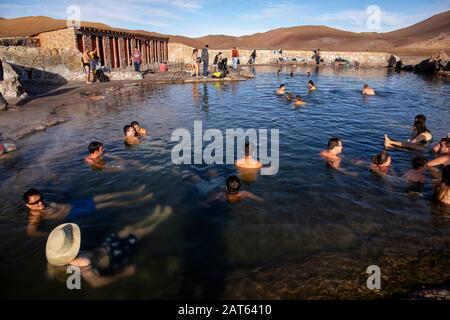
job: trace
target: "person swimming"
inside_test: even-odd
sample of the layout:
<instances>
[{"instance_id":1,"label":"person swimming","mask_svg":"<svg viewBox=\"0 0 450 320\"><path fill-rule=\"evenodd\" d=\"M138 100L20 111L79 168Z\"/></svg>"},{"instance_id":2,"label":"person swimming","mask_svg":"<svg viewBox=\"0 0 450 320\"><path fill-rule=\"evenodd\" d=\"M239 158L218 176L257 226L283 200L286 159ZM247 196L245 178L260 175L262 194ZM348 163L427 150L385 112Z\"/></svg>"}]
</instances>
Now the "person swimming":
<instances>
[{"instance_id":1,"label":"person swimming","mask_svg":"<svg viewBox=\"0 0 450 320\"><path fill-rule=\"evenodd\" d=\"M410 149L415 150L420 150L420 151L424 150L424 145L432 140L432 134L430 130L426 126L426 117L423 115L417 115L414 122L413 127L414 134L410 140L406 141L396 141L389 138L387 134L384 135L384 144L386 148L390 148L394 147Z\"/></svg>"},{"instance_id":2,"label":"person swimming","mask_svg":"<svg viewBox=\"0 0 450 320\"><path fill-rule=\"evenodd\" d=\"M311 80L309 80L308 83L308 89L309 87L308 92L310 93L316 90L317 90L317 88L313 81Z\"/></svg>"},{"instance_id":3,"label":"person swimming","mask_svg":"<svg viewBox=\"0 0 450 320\"><path fill-rule=\"evenodd\" d=\"M420 156L412 158L412 166L413 168L406 172L403 177L409 181L410 182L419 184L423 185L425 182L426 177L425 177L424 173L426 168L426 162L425 158L424 158Z\"/></svg>"},{"instance_id":4,"label":"person swimming","mask_svg":"<svg viewBox=\"0 0 450 320\"><path fill-rule=\"evenodd\" d=\"M292 99L294 98L292 93L287 93L286 96L286 100L290 101L294 100Z\"/></svg>"},{"instance_id":5,"label":"person swimming","mask_svg":"<svg viewBox=\"0 0 450 320\"><path fill-rule=\"evenodd\" d=\"M285 92L286 88L286 85L285 84L281 84L277 90L276 93L278 95L283 95L287 92Z\"/></svg>"},{"instance_id":6,"label":"person swimming","mask_svg":"<svg viewBox=\"0 0 450 320\"><path fill-rule=\"evenodd\" d=\"M103 169L105 166L105 160L103 159L104 147L102 143L97 141L93 141L88 145L89 155L84 159L87 164L89 164L94 169Z\"/></svg>"},{"instance_id":7,"label":"person swimming","mask_svg":"<svg viewBox=\"0 0 450 320\"><path fill-rule=\"evenodd\" d=\"M306 74L307 77L310 77L311 75L310 71L309 73L308 71Z\"/></svg>"},{"instance_id":8,"label":"person swimming","mask_svg":"<svg viewBox=\"0 0 450 320\"><path fill-rule=\"evenodd\" d=\"M375 95L375 93L374 89L369 86L368 84L364 84L362 91L362 94L365 95Z\"/></svg>"},{"instance_id":9,"label":"person swimming","mask_svg":"<svg viewBox=\"0 0 450 320\"><path fill-rule=\"evenodd\" d=\"M139 136L146 136L147 134L147 133L146 129L142 128L137 121L132 121L130 125L135 129Z\"/></svg>"},{"instance_id":10,"label":"person swimming","mask_svg":"<svg viewBox=\"0 0 450 320\"><path fill-rule=\"evenodd\" d=\"M237 160L235 164L240 169L259 169L262 167L262 163L259 161L252 158L250 150L250 144L247 140L245 143L244 150L244 158Z\"/></svg>"},{"instance_id":11,"label":"person swimming","mask_svg":"<svg viewBox=\"0 0 450 320\"><path fill-rule=\"evenodd\" d=\"M298 107L302 106L303 105L307 103L303 100L302 99L300 95L297 95L295 99L295 106Z\"/></svg>"},{"instance_id":12,"label":"person swimming","mask_svg":"<svg viewBox=\"0 0 450 320\"><path fill-rule=\"evenodd\" d=\"M227 178L225 182L225 191L220 192L208 198L205 204L209 204L218 201L225 201L230 204L234 204L246 199L250 199L258 201L263 201L263 199L259 197L248 191L240 191L241 187L241 180L236 176L234 175Z\"/></svg>"},{"instance_id":13,"label":"person swimming","mask_svg":"<svg viewBox=\"0 0 450 320\"><path fill-rule=\"evenodd\" d=\"M436 185L434 189L434 192L433 199L438 202L443 204L450 205L450 165L446 165L442 170L441 179Z\"/></svg>"},{"instance_id":14,"label":"person swimming","mask_svg":"<svg viewBox=\"0 0 450 320\"><path fill-rule=\"evenodd\" d=\"M277 71L277 75L279 78L281 71L281 69L278 69Z\"/></svg>"},{"instance_id":15,"label":"person swimming","mask_svg":"<svg viewBox=\"0 0 450 320\"><path fill-rule=\"evenodd\" d=\"M123 278L130 276L135 273L135 266L128 264L130 257L135 250L139 240L140 240L154 232L158 226L172 214L172 209L169 207L162 208L158 205L153 213L136 223L131 225L126 226L116 233L109 234L104 240L102 245L91 251L83 250L85 246L79 226L73 223L68 223L60 225L53 229L47 239L45 253L48 265L48 270L56 275L58 267L66 273L68 265L79 267L81 271L82 278L90 285L94 288L103 287Z\"/></svg>"},{"instance_id":16,"label":"person swimming","mask_svg":"<svg viewBox=\"0 0 450 320\"><path fill-rule=\"evenodd\" d=\"M384 150L372 157L372 162L370 165L370 169L372 172L379 173L383 175L387 174L390 168L392 160L391 156Z\"/></svg>"},{"instance_id":17,"label":"person swimming","mask_svg":"<svg viewBox=\"0 0 450 320\"><path fill-rule=\"evenodd\" d=\"M56 220L75 219L87 216L95 213L100 210L115 207L125 206L153 198L153 193L149 193L134 199L126 200L119 200L125 196L134 196L141 195L145 186L142 186L135 190L113 193L98 195L84 198L67 204L52 202L47 203L39 190L32 188L28 189L22 196L24 203L28 210L28 219L27 234L30 236L45 236L48 234L38 231L41 220Z\"/></svg>"},{"instance_id":18,"label":"person swimming","mask_svg":"<svg viewBox=\"0 0 450 320\"><path fill-rule=\"evenodd\" d=\"M340 166L341 158L339 155L342 153L343 149L343 144L341 139L337 137L334 137L329 139L327 147L327 150L323 150L320 152L320 156L326 159L328 164L332 167L335 168L339 168Z\"/></svg>"},{"instance_id":19,"label":"person swimming","mask_svg":"<svg viewBox=\"0 0 450 320\"><path fill-rule=\"evenodd\" d=\"M126 125L123 129L124 133L124 140L126 144L131 145L139 144L140 143L139 134L134 127L130 125Z\"/></svg>"}]
</instances>

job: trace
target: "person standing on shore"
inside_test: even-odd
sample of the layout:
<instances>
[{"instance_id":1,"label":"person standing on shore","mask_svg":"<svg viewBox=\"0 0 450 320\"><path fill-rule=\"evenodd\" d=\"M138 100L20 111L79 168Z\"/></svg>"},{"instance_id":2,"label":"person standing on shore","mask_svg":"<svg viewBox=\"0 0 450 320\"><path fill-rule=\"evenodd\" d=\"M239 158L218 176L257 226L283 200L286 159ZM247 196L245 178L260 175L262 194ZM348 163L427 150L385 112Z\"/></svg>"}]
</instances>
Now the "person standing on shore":
<instances>
[{"instance_id":1,"label":"person standing on shore","mask_svg":"<svg viewBox=\"0 0 450 320\"><path fill-rule=\"evenodd\" d=\"M193 49L191 65L192 67L192 76L196 76L195 77L199 76L199 60L201 60L201 59L198 55L198 49L195 48Z\"/></svg>"},{"instance_id":2,"label":"person standing on shore","mask_svg":"<svg viewBox=\"0 0 450 320\"><path fill-rule=\"evenodd\" d=\"M315 56L316 64L319 65L320 63L321 58L320 53L320 48L319 50L318 48Z\"/></svg>"},{"instance_id":3,"label":"person standing on shore","mask_svg":"<svg viewBox=\"0 0 450 320\"><path fill-rule=\"evenodd\" d=\"M213 66L213 70L215 73L218 69L218 66L222 59L222 53L220 52L214 57Z\"/></svg>"},{"instance_id":4,"label":"person standing on shore","mask_svg":"<svg viewBox=\"0 0 450 320\"><path fill-rule=\"evenodd\" d=\"M237 49L235 48L237 47L233 47L232 52L232 66L235 71L237 68L238 61L239 57L239 53Z\"/></svg>"},{"instance_id":5,"label":"person standing on shore","mask_svg":"<svg viewBox=\"0 0 450 320\"><path fill-rule=\"evenodd\" d=\"M203 76L205 79L208 75L209 57L208 45L206 44L204 48L203 48L201 53L201 57L203 64Z\"/></svg>"},{"instance_id":6,"label":"person standing on shore","mask_svg":"<svg viewBox=\"0 0 450 320\"><path fill-rule=\"evenodd\" d=\"M136 72L140 72L140 68L142 60L142 55L140 51L139 51L137 47L134 48L133 56L134 68Z\"/></svg>"},{"instance_id":7,"label":"person standing on shore","mask_svg":"<svg viewBox=\"0 0 450 320\"><path fill-rule=\"evenodd\" d=\"M90 49L85 49L85 50L83 53L82 58L83 68L86 74L86 82L87 84L91 84L91 61L93 56L96 52L96 50L92 51L88 50Z\"/></svg>"},{"instance_id":8,"label":"person standing on shore","mask_svg":"<svg viewBox=\"0 0 450 320\"><path fill-rule=\"evenodd\" d=\"M250 57L250 64L255 64L257 54L256 56L256 50L253 50L253 51Z\"/></svg>"}]
</instances>

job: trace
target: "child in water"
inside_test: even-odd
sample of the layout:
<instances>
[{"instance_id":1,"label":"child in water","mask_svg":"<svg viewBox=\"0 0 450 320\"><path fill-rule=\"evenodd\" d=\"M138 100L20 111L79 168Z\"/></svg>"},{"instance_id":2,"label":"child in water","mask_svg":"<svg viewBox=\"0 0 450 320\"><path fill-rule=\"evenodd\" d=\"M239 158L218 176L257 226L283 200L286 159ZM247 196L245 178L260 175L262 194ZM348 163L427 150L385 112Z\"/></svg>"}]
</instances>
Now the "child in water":
<instances>
[{"instance_id":1,"label":"child in water","mask_svg":"<svg viewBox=\"0 0 450 320\"><path fill-rule=\"evenodd\" d=\"M140 143L139 134L133 126L129 125L128 125L123 128L124 134L124 140L126 144L131 145L135 145Z\"/></svg>"}]
</instances>

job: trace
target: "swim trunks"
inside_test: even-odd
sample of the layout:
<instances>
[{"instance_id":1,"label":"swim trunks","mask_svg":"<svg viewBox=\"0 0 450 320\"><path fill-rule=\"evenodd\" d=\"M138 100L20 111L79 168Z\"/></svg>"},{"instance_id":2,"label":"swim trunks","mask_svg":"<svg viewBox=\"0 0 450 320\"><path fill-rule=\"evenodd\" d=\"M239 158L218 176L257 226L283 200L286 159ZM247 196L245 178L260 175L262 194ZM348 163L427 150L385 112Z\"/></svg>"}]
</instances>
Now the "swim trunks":
<instances>
[{"instance_id":1,"label":"swim trunks","mask_svg":"<svg viewBox=\"0 0 450 320\"><path fill-rule=\"evenodd\" d=\"M72 208L71 209L68 216L68 219L74 219L90 215L91 214L96 212L96 209L93 197L89 197L79 200L75 201L71 203Z\"/></svg>"},{"instance_id":2,"label":"swim trunks","mask_svg":"<svg viewBox=\"0 0 450 320\"><path fill-rule=\"evenodd\" d=\"M102 272L113 272L127 264L130 256L138 241L137 237L131 234L125 238L120 238L116 233L111 233L104 241L102 245L107 251L108 256L110 261L109 266L106 270L102 270Z\"/></svg>"}]
</instances>

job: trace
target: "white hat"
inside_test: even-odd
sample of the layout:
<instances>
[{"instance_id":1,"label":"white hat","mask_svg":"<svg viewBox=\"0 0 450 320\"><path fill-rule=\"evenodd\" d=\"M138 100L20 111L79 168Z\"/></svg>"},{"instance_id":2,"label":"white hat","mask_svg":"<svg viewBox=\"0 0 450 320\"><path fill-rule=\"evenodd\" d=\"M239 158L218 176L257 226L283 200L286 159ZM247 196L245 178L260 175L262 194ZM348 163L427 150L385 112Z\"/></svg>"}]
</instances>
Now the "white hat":
<instances>
[{"instance_id":1,"label":"white hat","mask_svg":"<svg viewBox=\"0 0 450 320\"><path fill-rule=\"evenodd\" d=\"M47 240L46 247L46 256L49 264L57 266L62 266L66 265L70 262L75 259L78 254L80 247L81 238L81 234L79 226L75 224L71 223L63 224L56 227L50 234Z\"/></svg>"}]
</instances>

